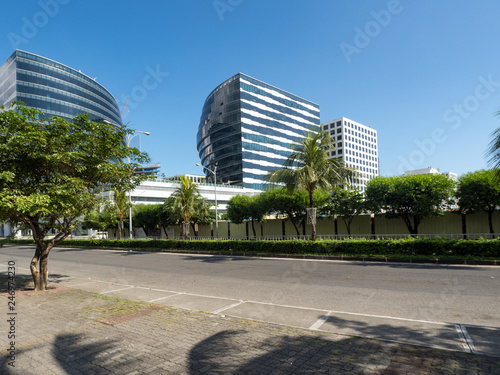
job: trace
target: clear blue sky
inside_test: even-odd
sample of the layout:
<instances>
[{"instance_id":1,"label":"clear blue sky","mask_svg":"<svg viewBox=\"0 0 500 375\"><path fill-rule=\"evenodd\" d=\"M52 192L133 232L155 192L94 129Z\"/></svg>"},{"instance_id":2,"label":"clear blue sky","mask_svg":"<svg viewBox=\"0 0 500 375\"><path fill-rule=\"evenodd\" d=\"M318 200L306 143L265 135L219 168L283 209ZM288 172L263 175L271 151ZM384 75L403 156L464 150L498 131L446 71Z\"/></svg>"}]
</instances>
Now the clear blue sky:
<instances>
[{"instance_id":1,"label":"clear blue sky","mask_svg":"<svg viewBox=\"0 0 500 375\"><path fill-rule=\"evenodd\" d=\"M113 1L93 0L4 1L0 17L0 65L17 48L38 54L80 70L105 86L117 99L122 109L127 97L131 97L124 120L133 129L151 131L151 137L141 136L141 145L167 176L186 173L201 173L196 146L196 136L201 109L206 97L218 84L239 71L319 104L322 123L343 116L378 129L381 175L401 174L402 170L431 167L460 174L486 167L485 151L492 131L500 126L500 118L494 115L500 108L500 2L496 0L470 1L456 0L422 1L244 0Z\"/></svg>"}]
</instances>

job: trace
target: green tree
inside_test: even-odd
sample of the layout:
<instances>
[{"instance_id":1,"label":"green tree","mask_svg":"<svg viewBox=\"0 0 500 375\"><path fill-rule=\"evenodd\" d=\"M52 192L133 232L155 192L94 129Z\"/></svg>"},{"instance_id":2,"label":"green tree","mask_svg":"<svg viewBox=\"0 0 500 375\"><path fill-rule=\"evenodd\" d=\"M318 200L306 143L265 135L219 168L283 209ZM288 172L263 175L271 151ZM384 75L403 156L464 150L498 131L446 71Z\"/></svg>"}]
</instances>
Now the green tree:
<instances>
[{"instance_id":1,"label":"green tree","mask_svg":"<svg viewBox=\"0 0 500 375\"><path fill-rule=\"evenodd\" d=\"M84 223L87 228L93 229L101 231L110 230L116 230L118 223L117 218L111 208L109 204L104 204L102 208L99 204L98 210L97 208L87 213L84 218Z\"/></svg>"},{"instance_id":2,"label":"green tree","mask_svg":"<svg viewBox=\"0 0 500 375\"><path fill-rule=\"evenodd\" d=\"M453 194L455 183L447 177L443 175L412 175L408 176L384 177L376 177L368 182L366 193L366 207L373 212L384 212L387 218L401 218L404 222L408 229L410 234L414 236L418 234L418 228L423 219L443 214L443 209L448 205L452 203L451 199Z\"/></svg>"},{"instance_id":3,"label":"green tree","mask_svg":"<svg viewBox=\"0 0 500 375\"><path fill-rule=\"evenodd\" d=\"M176 189L172 195L174 199L172 208L175 214L181 219L184 224L184 235L186 239L188 236L188 224L191 223L192 218L196 216L204 206L204 200L199 191L196 184L190 180L187 176L180 176L180 186Z\"/></svg>"},{"instance_id":4,"label":"green tree","mask_svg":"<svg viewBox=\"0 0 500 375\"><path fill-rule=\"evenodd\" d=\"M267 211L267 209L261 196L261 194L254 196L238 195L233 197L228 201L227 214L228 219L237 224L240 224L247 220L251 221L254 238L256 235L255 222L262 222Z\"/></svg>"},{"instance_id":5,"label":"green tree","mask_svg":"<svg viewBox=\"0 0 500 375\"><path fill-rule=\"evenodd\" d=\"M346 226L347 232L350 236L351 232L351 225L354 217L362 213L364 209L364 198L362 193L358 190L352 189L345 189L337 187L334 187L331 192L327 205L323 209L324 213L330 216L336 215L340 216Z\"/></svg>"},{"instance_id":6,"label":"green tree","mask_svg":"<svg viewBox=\"0 0 500 375\"><path fill-rule=\"evenodd\" d=\"M150 235L152 230L158 227L159 224L158 211L157 207L161 205L138 204L133 207L133 223L143 229L146 236Z\"/></svg>"},{"instance_id":7,"label":"green tree","mask_svg":"<svg viewBox=\"0 0 500 375\"><path fill-rule=\"evenodd\" d=\"M468 173L460 177L456 194L458 201L457 202L461 212L473 213L477 212L484 211L488 214L488 221L490 233L494 233L492 218L494 211L500 208L500 187L495 170L482 170Z\"/></svg>"},{"instance_id":8,"label":"green tree","mask_svg":"<svg viewBox=\"0 0 500 375\"><path fill-rule=\"evenodd\" d=\"M45 290L47 286L49 253L53 246L61 242L70 235L77 219L93 208L99 200L97 194L104 186L126 190L140 183L140 177L134 175L134 168L139 165L134 163L129 165L121 161L131 157L131 161L146 162L147 157L136 149L126 147L123 142L125 135L132 132L125 127L118 128L105 124L90 121L86 115L76 116L71 122L55 116L45 121L43 112L18 105L16 109L0 111L0 219L24 224L32 230L36 248L30 267L36 290ZM57 234L48 243L44 241L50 230L56 230Z\"/></svg>"},{"instance_id":9,"label":"green tree","mask_svg":"<svg viewBox=\"0 0 500 375\"><path fill-rule=\"evenodd\" d=\"M492 138L490 142L486 153L489 158L488 163L495 172L496 177L498 182L500 182L500 127L493 132L491 136ZM500 110L495 114L500 117Z\"/></svg>"},{"instance_id":10,"label":"green tree","mask_svg":"<svg viewBox=\"0 0 500 375\"><path fill-rule=\"evenodd\" d=\"M123 237L124 231L124 223L125 219L128 219L129 207L129 203L127 193L122 189L116 188L112 190L113 197L112 202L110 206L114 212L118 221L118 237L120 241Z\"/></svg>"},{"instance_id":11,"label":"green tree","mask_svg":"<svg viewBox=\"0 0 500 375\"><path fill-rule=\"evenodd\" d=\"M267 208L267 214L273 214L277 216L285 216L293 225L297 235L300 235L300 226L304 224L306 219L306 211L309 206L309 196L307 191L303 190L297 190L293 192L289 192L286 188L279 187L265 191L261 194L264 206ZM314 200L319 208L325 204L329 194L323 190L317 190L314 194Z\"/></svg>"},{"instance_id":12,"label":"green tree","mask_svg":"<svg viewBox=\"0 0 500 375\"><path fill-rule=\"evenodd\" d=\"M330 150L334 149L331 136L327 133L323 132L317 133L310 133L301 143L292 145L293 151L284 163L282 169L272 171L266 176L269 182L274 183L283 184L290 191L294 191L303 189L307 191L309 198L309 208L315 209L314 192L319 189L329 190L334 186L341 186L351 179L354 173L351 169L345 167L342 159L338 158L330 159L328 154ZM312 222L312 240L316 240L316 227L314 219Z\"/></svg>"},{"instance_id":13,"label":"green tree","mask_svg":"<svg viewBox=\"0 0 500 375\"><path fill-rule=\"evenodd\" d=\"M175 198L171 196L165 200L163 204L156 206L156 211L158 223L163 230L168 239L168 234L167 227L178 224L180 218L175 212L173 207L174 207Z\"/></svg>"}]
</instances>

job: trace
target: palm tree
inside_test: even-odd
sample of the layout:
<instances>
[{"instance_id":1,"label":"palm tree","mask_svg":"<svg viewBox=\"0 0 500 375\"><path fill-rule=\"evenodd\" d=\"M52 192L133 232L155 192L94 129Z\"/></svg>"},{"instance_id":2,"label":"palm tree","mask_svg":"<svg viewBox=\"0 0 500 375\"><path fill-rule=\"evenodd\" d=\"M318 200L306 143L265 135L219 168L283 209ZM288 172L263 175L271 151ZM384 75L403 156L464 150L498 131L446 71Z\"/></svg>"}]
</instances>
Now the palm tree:
<instances>
[{"instance_id":1,"label":"palm tree","mask_svg":"<svg viewBox=\"0 0 500 375\"><path fill-rule=\"evenodd\" d=\"M129 204L127 197L126 192L122 190L115 189L113 190L114 196L114 209L117 218L119 222L118 228L118 232L119 240L121 240L124 229L124 219L128 212Z\"/></svg>"},{"instance_id":2,"label":"palm tree","mask_svg":"<svg viewBox=\"0 0 500 375\"><path fill-rule=\"evenodd\" d=\"M488 162L492 168L496 170L496 175L500 180L500 127L492 133L492 139L489 145L487 150L487 154L489 158ZM500 116L500 110L496 115Z\"/></svg>"},{"instance_id":3,"label":"palm tree","mask_svg":"<svg viewBox=\"0 0 500 375\"><path fill-rule=\"evenodd\" d=\"M203 199L195 183L190 180L187 176L181 176L180 181L180 185L171 196L174 198L173 207L174 212L180 217L183 222L185 227L188 228L188 223L190 223L192 217L196 214L200 207L200 203ZM187 238L187 228L184 232L185 237Z\"/></svg>"},{"instance_id":4,"label":"palm tree","mask_svg":"<svg viewBox=\"0 0 500 375\"><path fill-rule=\"evenodd\" d=\"M320 188L325 189L329 189L334 186L342 185L351 179L355 171L345 167L342 158L329 159L328 151L335 149L331 137L327 132L309 133L301 143L292 145L293 152L284 163L282 169L272 171L266 176L268 181L272 183L282 183L291 192L297 190L304 189L308 192L309 198L309 207L313 210L315 206L314 197L314 192ZM314 217L311 221L312 227L312 240L316 240L316 227Z\"/></svg>"}]
</instances>

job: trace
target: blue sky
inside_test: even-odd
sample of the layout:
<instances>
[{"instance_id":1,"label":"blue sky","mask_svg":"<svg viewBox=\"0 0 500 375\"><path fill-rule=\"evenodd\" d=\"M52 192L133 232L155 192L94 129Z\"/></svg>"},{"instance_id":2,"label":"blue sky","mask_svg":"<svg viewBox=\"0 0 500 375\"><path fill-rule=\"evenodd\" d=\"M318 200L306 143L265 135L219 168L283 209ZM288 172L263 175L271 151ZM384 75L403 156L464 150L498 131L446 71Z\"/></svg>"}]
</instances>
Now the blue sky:
<instances>
[{"instance_id":1,"label":"blue sky","mask_svg":"<svg viewBox=\"0 0 500 375\"><path fill-rule=\"evenodd\" d=\"M474 1L452 0L435 1L387 0L382 1L286 0L153 0L145 1L49 0L4 2L0 19L0 64L17 48L41 55L80 70L105 86L117 99L121 108L130 97L124 120L131 128L151 132L151 137L140 136L141 146L168 176L186 173L201 173L196 145L196 136L201 109L206 97L217 85L239 71L319 104L322 122L345 116L378 130L381 175L395 175L409 169L432 167L461 174L486 167L485 153L492 131L500 126L500 118L494 115L500 108L500 2L493 0Z\"/></svg>"}]
</instances>

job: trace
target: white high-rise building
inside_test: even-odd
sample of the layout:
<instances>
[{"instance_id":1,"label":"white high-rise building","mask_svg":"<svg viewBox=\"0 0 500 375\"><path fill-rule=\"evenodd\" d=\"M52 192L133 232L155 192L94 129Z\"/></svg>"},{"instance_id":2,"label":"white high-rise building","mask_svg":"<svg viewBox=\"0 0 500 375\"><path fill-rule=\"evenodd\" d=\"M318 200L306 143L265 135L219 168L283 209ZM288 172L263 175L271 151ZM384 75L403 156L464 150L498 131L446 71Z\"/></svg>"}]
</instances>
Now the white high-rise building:
<instances>
[{"instance_id":1,"label":"white high-rise building","mask_svg":"<svg viewBox=\"0 0 500 375\"><path fill-rule=\"evenodd\" d=\"M372 128L349 119L345 117L323 123L321 129L330 133L334 141L335 149L330 151L330 158L342 157L346 166L357 170L359 174L352 183L353 187L365 192L367 183L370 179L379 176L379 160L377 131Z\"/></svg>"}]
</instances>

